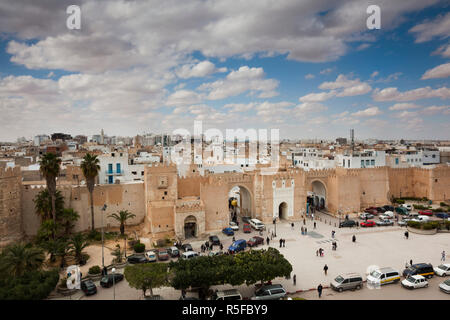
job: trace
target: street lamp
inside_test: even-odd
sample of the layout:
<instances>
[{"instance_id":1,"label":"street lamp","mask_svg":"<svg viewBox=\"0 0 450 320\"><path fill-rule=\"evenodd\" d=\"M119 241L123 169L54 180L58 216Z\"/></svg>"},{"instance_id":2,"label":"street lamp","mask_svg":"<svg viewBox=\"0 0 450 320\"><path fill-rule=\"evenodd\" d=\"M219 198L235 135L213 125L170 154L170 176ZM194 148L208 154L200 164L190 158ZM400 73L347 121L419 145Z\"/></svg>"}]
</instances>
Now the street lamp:
<instances>
[{"instance_id":1,"label":"street lamp","mask_svg":"<svg viewBox=\"0 0 450 320\"><path fill-rule=\"evenodd\" d=\"M115 273L116 269L114 268L112 268L113 282L113 297L115 301Z\"/></svg>"},{"instance_id":2,"label":"street lamp","mask_svg":"<svg viewBox=\"0 0 450 320\"><path fill-rule=\"evenodd\" d=\"M101 210L103 211L101 215L101 223L102 241L102 265L103 269L105 267L104 260L104 235L103 220L103 216L105 211L108 205L104 204Z\"/></svg>"}]
</instances>

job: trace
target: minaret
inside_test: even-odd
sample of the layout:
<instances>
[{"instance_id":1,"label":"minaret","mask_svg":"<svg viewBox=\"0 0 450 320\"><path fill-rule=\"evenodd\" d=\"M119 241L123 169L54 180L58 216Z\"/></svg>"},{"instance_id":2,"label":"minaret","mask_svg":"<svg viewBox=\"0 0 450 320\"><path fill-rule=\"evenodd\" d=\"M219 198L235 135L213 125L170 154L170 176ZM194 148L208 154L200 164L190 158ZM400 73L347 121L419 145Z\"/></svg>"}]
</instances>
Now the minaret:
<instances>
[{"instance_id":1,"label":"minaret","mask_svg":"<svg viewBox=\"0 0 450 320\"><path fill-rule=\"evenodd\" d=\"M102 128L101 132L101 136L100 143L103 144L104 144L104 131Z\"/></svg>"}]
</instances>

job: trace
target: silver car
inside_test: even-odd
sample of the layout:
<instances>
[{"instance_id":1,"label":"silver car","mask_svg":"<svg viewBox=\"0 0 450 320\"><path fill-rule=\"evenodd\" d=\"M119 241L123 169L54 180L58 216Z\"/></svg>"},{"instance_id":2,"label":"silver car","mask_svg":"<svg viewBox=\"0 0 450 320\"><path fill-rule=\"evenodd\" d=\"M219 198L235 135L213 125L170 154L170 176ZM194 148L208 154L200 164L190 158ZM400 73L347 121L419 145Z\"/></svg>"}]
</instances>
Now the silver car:
<instances>
[{"instance_id":1,"label":"silver car","mask_svg":"<svg viewBox=\"0 0 450 320\"><path fill-rule=\"evenodd\" d=\"M348 273L350 274L345 274L337 276L330 284L330 287L334 290L341 292L345 290L353 290L357 289L357 290L361 289L363 285L363 281L362 276L356 273Z\"/></svg>"},{"instance_id":2,"label":"silver car","mask_svg":"<svg viewBox=\"0 0 450 320\"><path fill-rule=\"evenodd\" d=\"M251 300L278 300L286 296L286 292L282 285L280 284L276 284L272 285L265 285L263 286L255 292L255 296L251 297Z\"/></svg>"}]
</instances>

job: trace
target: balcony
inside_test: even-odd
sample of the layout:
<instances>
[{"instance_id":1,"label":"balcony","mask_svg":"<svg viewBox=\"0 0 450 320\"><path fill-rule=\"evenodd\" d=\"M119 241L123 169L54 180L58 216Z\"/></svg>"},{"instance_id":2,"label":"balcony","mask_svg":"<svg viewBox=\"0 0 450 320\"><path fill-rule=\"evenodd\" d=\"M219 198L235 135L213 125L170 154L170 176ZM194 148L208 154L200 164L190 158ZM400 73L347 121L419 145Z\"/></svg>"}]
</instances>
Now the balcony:
<instances>
[{"instance_id":1,"label":"balcony","mask_svg":"<svg viewBox=\"0 0 450 320\"><path fill-rule=\"evenodd\" d=\"M124 170L116 171L118 170L105 170L106 175L110 176L108 175L120 176L124 174Z\"/></svg>"}]
</instances>

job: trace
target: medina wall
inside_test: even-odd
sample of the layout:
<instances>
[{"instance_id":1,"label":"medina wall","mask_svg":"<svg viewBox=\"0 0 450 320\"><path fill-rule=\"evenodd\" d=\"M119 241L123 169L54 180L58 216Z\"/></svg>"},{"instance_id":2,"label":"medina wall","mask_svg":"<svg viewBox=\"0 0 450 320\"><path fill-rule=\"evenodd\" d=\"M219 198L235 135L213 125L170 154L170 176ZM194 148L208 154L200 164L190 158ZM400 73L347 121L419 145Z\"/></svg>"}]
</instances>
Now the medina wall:
<instances>
[{"instance_id":1,"label":"medina wall","mask_svg":"<svg viewBox=\"0 0 450 320\"><path fill-rule=\"evenodd\" d=\"M13 168L0 168L0 247L7 245L12 242L19 240L23 237L22 217L21 212L22 212L21 205L22 207L21 198L21 190L20 186L21 182L21 176L20 167Z\"/></svg>"},{"instance_id":2,"label":"medina wall","mask_svg":"<svg viewBox=\"0 0 450 320\"><path fill-rule=\"evenodd\" d=\"M125 210L135 214L135 218L128 220L127 225L136 225L143 222L145 216L144 185L141 181L137 183L110 185L99 185L94 188L94 224L96 229L100 229L102 220L102 208L105 203L108 206L104 213L103 220L104 227L118 227L119 223L114 218L107 218L110 214ZM91 230L91 214L89 192L85 186L58 186L58 190L63 194L66 208L73 208L80 216L74 227L75 232ZM23 185L21 200L22 204L23 226L25 235L30 236L36 235L40 225L40 219L35 212L33 198L41 191L45 189L45 186L41 186Z\"/></svg>"}]
</instances>

